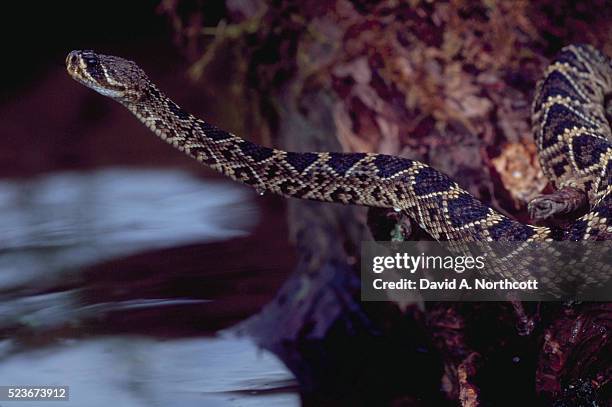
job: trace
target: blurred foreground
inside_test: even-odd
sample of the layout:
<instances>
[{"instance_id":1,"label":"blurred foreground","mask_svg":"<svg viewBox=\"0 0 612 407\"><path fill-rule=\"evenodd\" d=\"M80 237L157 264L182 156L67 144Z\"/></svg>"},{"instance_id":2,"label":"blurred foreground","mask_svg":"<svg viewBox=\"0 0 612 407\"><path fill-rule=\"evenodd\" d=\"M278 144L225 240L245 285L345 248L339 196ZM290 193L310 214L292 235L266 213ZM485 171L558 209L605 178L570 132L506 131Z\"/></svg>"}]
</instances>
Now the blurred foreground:
<instances>
[{"instance_id":1,"label":"blurred foreground","mask_svg":"<svg viewBox=\"0 0 612 407\"><path fill-rule=\"evenodd\" d=\"M0 259L0 330L4 335L0 345L0 383L20 385L31 384L62 384L71 386L71 400L79 405L105 406L112 402L118 406L165 405L296 405L298 398L292 376L277 358L257 348L251 341L224 336L208 338L180 339L186 335L207 335L256 311L258 301L253 296L265 297L266 277L257 282L248 274L226 272L210 259L216 250L205 250L206 243L244 237L259 223L259 209L248 199L247 190L226 181L203 181L179 170L140 170L115 168L97 171L52 173L25 181L0 180L0 229L2 233L2 255ZM156 256L169 258L158 271L144 272L138 265L138 252L153 264ZM197 244L204 249L173 263L172 248ZM38 402L19 402L24 407Z\"/></svg>"}]
</instances>

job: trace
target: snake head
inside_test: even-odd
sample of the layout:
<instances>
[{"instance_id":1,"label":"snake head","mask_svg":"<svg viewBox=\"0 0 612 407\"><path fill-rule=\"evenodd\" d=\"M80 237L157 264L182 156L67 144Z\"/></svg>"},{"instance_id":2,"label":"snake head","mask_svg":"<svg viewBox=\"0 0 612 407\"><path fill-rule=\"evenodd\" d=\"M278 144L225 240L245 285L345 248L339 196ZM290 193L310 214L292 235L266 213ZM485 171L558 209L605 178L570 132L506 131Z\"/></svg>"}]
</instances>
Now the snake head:
<instances>
[{"instance_id":1,"label":"snake head","mask_svg":"<svg viewBox=\"0 0 612 407\"><path fill-rule=\"evenodd\" d=\"M134 103L142 99L150 85L148 77L133 61L114 56L98 54L90 50L77 51L69 52L66 58L67 70L71 77L80 83L104 95L123 103Z\"/></svg>"}]
</instances>

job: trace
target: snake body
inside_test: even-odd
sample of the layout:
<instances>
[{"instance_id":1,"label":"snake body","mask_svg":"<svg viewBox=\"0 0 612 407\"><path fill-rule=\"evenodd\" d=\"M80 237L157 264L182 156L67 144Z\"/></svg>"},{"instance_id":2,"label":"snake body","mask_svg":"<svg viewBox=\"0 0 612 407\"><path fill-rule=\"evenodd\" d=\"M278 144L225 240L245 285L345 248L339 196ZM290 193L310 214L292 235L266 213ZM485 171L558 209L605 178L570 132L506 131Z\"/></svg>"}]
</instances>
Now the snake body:
<instances>
[{"instance_id":1,"label":"snake body","mask_svg":"<svg viewBox=\"0 0 612 407\"><path fill-rule=\"evenodd\" d=\"M325 152L290 152L258 145L214 126L189 114L161 92L135 63L119 57L98 54L92 51L72 51L66 59L68 72L77 81L120 102L157 135L197 160L232 179L250 185L258 190L295 198L396 209L404 212L437 240L464 241L493 241L612 240L612 136L606 114L606 97L612 93L612 65L609 59L589 45L573 45L563 49L546 71L536 90L533 106L533 127L541 165L545 173L556 188L572 187L584 192L588 199L589 211L566 228L537 226L520 223L483 204L446 175L421 162L384 154Z\"/></svg>"}]
</instances>

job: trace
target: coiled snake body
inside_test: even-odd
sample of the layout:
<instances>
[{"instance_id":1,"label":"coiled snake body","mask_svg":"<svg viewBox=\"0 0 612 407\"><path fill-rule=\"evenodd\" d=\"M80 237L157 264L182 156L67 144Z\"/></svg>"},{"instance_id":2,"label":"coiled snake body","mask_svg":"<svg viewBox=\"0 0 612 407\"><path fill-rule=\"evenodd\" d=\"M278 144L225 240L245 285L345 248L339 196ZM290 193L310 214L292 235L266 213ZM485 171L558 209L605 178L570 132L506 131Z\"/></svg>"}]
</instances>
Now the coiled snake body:
<instances>
[{"instance_id":1,"label":"coiled snake body","mask_svg":"<svg viewBox=\"0 0 612 407\"><path fill-rule=\"evenodd\" d=\"M612 136L606 114L606 98L612 91L612 64L608 58L587 44L565 47L547 70L537 89L533 105L534 134L542 168L557 189L571 188L583 192L588 199L590 210L566 228L535 226L520 223L501 214L477 200L450 178L423 163L399 157L380 154L323 152L289 152L258 145L222 130L187 113L161 92L135 63L118 57L97 54L92 51L73 51L66 58L68 72L77 81L123 104L160 137L192 157L235 180L251 185L257 189L289 197L402 210L437 240L472 241L612 240Z\"/></svg>"}]
</instances>

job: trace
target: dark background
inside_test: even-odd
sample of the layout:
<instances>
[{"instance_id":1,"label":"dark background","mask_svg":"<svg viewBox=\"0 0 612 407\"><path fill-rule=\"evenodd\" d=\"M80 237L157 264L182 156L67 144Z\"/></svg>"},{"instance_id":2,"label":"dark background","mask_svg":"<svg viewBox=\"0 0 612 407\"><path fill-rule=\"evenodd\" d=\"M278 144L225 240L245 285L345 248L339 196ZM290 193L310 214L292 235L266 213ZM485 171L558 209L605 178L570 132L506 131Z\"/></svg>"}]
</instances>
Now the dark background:
<instances>
[{"instance_id":1,"label":"dark background","mask_svg":"<svg viewBox=\"0 0 612 407\"><path fill-rule=\"evenodd\" d=\"M162 62L172 55L171 37L168 22L155 11L159 1L143 1L129 2L113 1L93 3L68 2L15 2L4 13L4 21L2 28L6 54L2 87L4 95L32 86L48 73L49 66L62 65L66 54L71 50L85 48L103 51L126 51L141 47L154 47L159 49Z\"/></svg>"},{"instance_id":2,"label":"dark background","mask_svg":"<svg viewBox=\"0 0 612 407\"><path fill-rule=\"evenodd\" d=\"M105 165L143 163L147 165L165 164L198 167L170 149L156 150L163 144L150 139L146 129L133 120L122 121L129 116L119 108L73 82L65 73L65 57L72 49L92 49L98 52L118 55L135 60L172 95L181 100L192 100L194 113L216 113L209 110L205 92L189 92L192 85L185 76L186 61L173 43L173 35L169 21L158 12L159 1L121 2L112 1L96 3L59 2L19 3L5 12L5 24L1 27L4 40L4 54L0 88L0 124L3 130L3 147L0 151L0 175L11 176L30 175L55 169L74 169ZM206 19L216 19L222 3L208 3ZM106 132L97 133L99 123L106 123ZM102 134L111 136L97 144ZM112 126L119 121L122 132ZM214 104L223 106L218 97ZM109 145L113 146L112 151L106 151Z\"/></svg>"},{"instance_id":3,"label":"dark background","mask_svg":"<svg viewBox=\"0 0 612 407\"><path fill-rule=\"evenodd\" d=\"M22 2L4 15L8 24L3 26L3 36L8 47L2 75L2 113L0 119L4 134L4 146L1 150L0 174L7 176L22 176L58 169L84 168L104 164L83 156L78 149L94 149L90 126L94 123L105 120L108 114L114 115L116 107L95 99L89 93L75 85L65 73L64 56L73 49L85 48L120 54L148 54L154 49L158 51L155 65L162 69L180 61L171 44L171 40L165 20L155 13L155 1L143 2L116 2L91 4L86 7L76 2L37 3ZM115 163L125 162L120 153L121 148L116 148ZM132 126L125 131L138 133Z\"/></svg>"},{"instance_id":4,"label":"dark background","mask_svg":"<svg viewBox=\"0 0 612 407\"><path fill-rule=\"evenodd\" d=\"M1 28L4 41L0 96L0 178L24 180L63 170L78 172L109 167L158 168L180 168L200 178L220 177L157 138L120 105L78 84L65 71L65 57L72 49L90 49L135 60L166 93L193 113L230 130L239 130L242 123L235 119L235 104L222 96L227 84L219 81L194 84L186 75L189 60L178 50L169 19L158 12L159 1L107 1L99 2L21 2L4 11L5 22ZM112 259L84 270L85 281L78 284L89 288L85 303L92 303L145 298L170 298L184 296L219 300L204 306L168 307L161 310L117 313L86 328L86 333L128 331L172 335L211 333L252 315L271 299L291 268L293 252L288 242L284 216L285 206L282 199L267 196L256 201L262 213L260 224L252 236L211 244L197 244L172 249L151 251L121 259ZM223 2L207 2L205 21L214 25L223 11ZM120 284L127 295L115 295L115 287ZM259 250L247 250L255 245Z\"/></svg>"}]
</instances>

